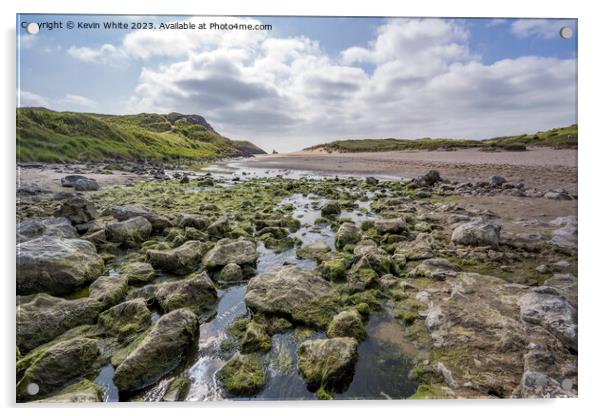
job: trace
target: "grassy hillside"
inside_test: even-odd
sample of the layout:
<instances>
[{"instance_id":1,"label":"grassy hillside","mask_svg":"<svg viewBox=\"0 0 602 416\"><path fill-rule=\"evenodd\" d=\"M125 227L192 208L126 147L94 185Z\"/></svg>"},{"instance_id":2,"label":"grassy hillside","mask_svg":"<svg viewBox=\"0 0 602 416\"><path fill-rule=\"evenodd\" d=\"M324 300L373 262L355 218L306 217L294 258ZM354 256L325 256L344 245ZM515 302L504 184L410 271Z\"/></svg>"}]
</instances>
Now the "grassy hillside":
<instances>
[{"instance_id":1,"label":"grassy hillside","mask_svg":"<svg viewBox=\"0 0 602 416\"><path fill-rule=\"evenodd\" d=\"M132 160L141 161L167 161L179 159L201 160L210 158L249 155L262 150L245 141L243 146L218 134L201 116L172 113L165 115L147 113L121 116L67 112L56 112L42 108L17 108L17 161L22 162L36 161L56 162Z\"/></svg>"},{"instance_id":2,"label":"grassy hillside","mask_svg":"<svg viewBox=\"0 0 602 416\"><path fill-rule=\"evenodd\" d=\"M256 154L266 154L266 152L249 141L235 140L233 142L236 146L237 147L246 153L255 155Z\"/></svg>"},{"instance_id":3,"label":"grassy hillside","mask_svg":"<svg viewBox=\"0 0 602 416\"><path fill-rule=\"evenodd\" d=\"M560 148L576 148L578 144L578 126L575 124L570 126L553 129L532 134L526 134L514 136L506 136L483 140L475 140L440 138L423 138L411 140L407 139L369 139L339 140L310 147L304 150L322 150L330 152L373 152L419 150L453 149L464 148L481 148L485 150L493 150L500 149L519 150L527 146L538 146Z\"/></svg>"}]
</instances>

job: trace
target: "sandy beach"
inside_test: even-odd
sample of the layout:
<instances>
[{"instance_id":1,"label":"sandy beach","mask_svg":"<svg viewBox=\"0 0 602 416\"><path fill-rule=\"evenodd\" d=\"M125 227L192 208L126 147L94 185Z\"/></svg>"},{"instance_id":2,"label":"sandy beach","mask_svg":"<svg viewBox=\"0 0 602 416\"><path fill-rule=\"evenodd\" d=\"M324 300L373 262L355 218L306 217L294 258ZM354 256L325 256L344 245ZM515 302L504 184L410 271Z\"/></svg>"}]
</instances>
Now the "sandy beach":
<instances>
[{"instance_id":1,"label":"sandy beach","mask_svg":"<svg viewBox=\"0 0 602 416\"><path fill-rule=\"evenodd\" d=\"M558 150L546 148L534 148L524 152L484 152L474 149L451 151L384 152L374 153L339 153L309 152L305 151L285 154L264 155L245 161L243 165L251 167L303 170L318 172L365 175L382 175L409 178L416 177L432 169L439 170L443 177L461 182L486 180L492 175L500 175L513 182L523 182L528 186L544 189L563 188L572 193L577 193L577 149Z\"/></svg>"}]
</instances>

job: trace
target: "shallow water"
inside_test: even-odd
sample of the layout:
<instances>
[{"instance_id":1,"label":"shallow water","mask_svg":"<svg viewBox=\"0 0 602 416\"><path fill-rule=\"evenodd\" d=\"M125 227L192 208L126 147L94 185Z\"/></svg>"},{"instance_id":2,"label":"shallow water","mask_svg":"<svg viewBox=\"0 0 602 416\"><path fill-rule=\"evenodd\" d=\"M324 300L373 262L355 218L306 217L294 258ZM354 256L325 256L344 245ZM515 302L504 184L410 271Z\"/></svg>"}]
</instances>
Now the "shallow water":
<instances>
[{"instance_id":1,"label":"shallow water","mask_svg":"<svg viewBox=\"0 0 602 416\"><path fill-rule=\"evenodd\" d=\"M403 325L383 311L372 315L366 325L367 339L359 344L354 376L346 391L333 395L339 399L373 399L404 398L413 394L417 386L408 377L415 355L412 344L405 338ZM244 302L246 287L246 282L217 290L219 299L214 316L200 325L198 345L192 358L172 374L135 396L146 401L160 401L174 376L185 375L190 378L190 388L186 401L222 400L228 398L216 379L216 374L237 350L227 344L232 338L227 329L237 319L250 317ZM267 383L264 389L250 400L315 399L315 394L307 390L306 385L297 368L297 352L299 344L305 339L298 339L292 330L272 336L272 349L262 357L267 374ZM327 225L316 224L316 220L321 217L320 208L327 199L319 196L295 194L279 202L280 207L293 206L292 216L301 222L301 228L290 236L300 238L304 245L317 241L323 241L334 250L335 232ZM287 264L295 264L306 269L315 269L316 261L296 258L296 247L277 253L258 242L257 274L265 273ZM247 177L274 177L279 175L296 178L319 179L315 174L306 174L302 172L267 169L245 168L246 175L242 176L235 163L216 166L211 175L231 178L233 173L243 180ZM359 200L359 195L349 195L357 200L353 210L343 210L341 216L357 223L376 216L368 210L375 194L368 193L369 200ZM109 365L101 369L97 382L107 388L107 401L118 401L118 393L112 382L113 368ZM314 332L310 338L325 338L324 332ZM169 276L159 274L155 280L170 280ZM160 317L153 312L153 322ZM249 398L237 398L234 400L249 400ZM348 189L341 189L342 193L348 193Z\"/></svg>"}]
</instances>

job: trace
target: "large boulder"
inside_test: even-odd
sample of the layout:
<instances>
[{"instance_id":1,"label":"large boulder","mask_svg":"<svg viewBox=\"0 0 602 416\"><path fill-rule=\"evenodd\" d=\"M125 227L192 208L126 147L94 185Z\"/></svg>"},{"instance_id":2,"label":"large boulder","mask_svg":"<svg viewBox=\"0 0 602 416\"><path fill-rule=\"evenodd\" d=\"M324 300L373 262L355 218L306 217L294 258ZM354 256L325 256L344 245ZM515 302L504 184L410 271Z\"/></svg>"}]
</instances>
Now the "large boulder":
<instances>
[{"instance_id":1,"label":"large boulder","mask_svg":"<svg viewBox=\"0 0 602 416\"><path fill-rule=\"evenodd\" d=\"M433 236L427 233L420 233L416 235L415 240L400 242L394 253L401 255L409 261L427 259L433 257L433 246L435 242Z\"/></svg>"},{"instance_id":2,"label":"large boulder","mask_svg":"<svg viewBox=\"0 0 602 416\"><path fill-rule=\"evenodd\" d=\"M378 247L370 240L364 244L360 243L355 247L353 252L356 263L361 262L365 263L370 268L375 271L378 275L382 275L394 272L394 265L389 255L382 249Z\"/></svg>"},{"instance_id":3,"label":"large boulder","mask_svg":"<svg viewBox=\"0 0 602 416\"><path fill-rule=\"evenodd\" d=\"M299 347L298 356L298 367L310 390L314 391L321 388L327 391L334 391L341 392L345 390L351 381L353 377L355 363L357 359L357 342L354 338L344 337L337 338L312 340L303 342Z\"/></svg>"},{"instance_id":4,"label":"large boulder","mask_svg":"<svg viewBox=\"0 0 602 416\"><path fill-rule=\"evenodd\" d=\"M455 244L470 246L489 246L497 248L499 245L501 225L481 220L479 220L468 223L462 224L454 229L451 240Z\"/></svg>"},{"instance_id":5,"label":"large boulder","mask_svg":"<svg viewBox=\"0 0 602 416\"><path fill-rule=\"evenodd\" d=\"M386 219L376 220L374 223L374 228L381 234L399 234L407 232L407 224L404 218L397 218L393 219Z\"/></svg>"},{"instance_id":6,"label":"large boulder","mask_svg":"<svg viewBox=\"0 0 602 416\"><path fill-rule=\"evenodd\" d=\"M100 353L98 342L92 339L79 337L56 343L47 348L42 348L34 351L17 362L17 376L20 377L16 389L18 398L23 399L31 397L27 392L27 387L34 383L38 386L40 395L44 395L56 390L76 378L92 370L93 365Z\"/></svg>"},{"instance_id":7,"label":"large boulder","mask_svg":"<svg viewBox=\"0 0 602 416\"><path fill-rule=\"evenodd\" d=\"M327 201L321 208L321 215L325 217L328 217L337 216L341 213L341 209L340 206L337 201Z\"/></svg>"},{"instance_id":8,"label":"large boulder","mask_svg":"<svg viewBox=\"0 0 602 416\"><path fill-rule=\"evenodd\" d=\"M335 316L329 325L327 331L327 335L329 338L348 337L354 338L358 340L363 340L366 336L366 334L361 316L357 309L350 309L341 312Z\"/></svg>"},{"instance_id":9,"label":"large boulder","mask_svg":"<svg viewBox=\"0 0 602 416\"><path fill-rule=\"evenodd\" d=\"M75 181L73 186L76 191L95 191L100 189L100 185L97 183L95 179L89 178L80 178Z\"/></svg>"},{"instance_id":10,"label":"large boulder","mask_svg":"<svg viewBox=\"0 0 602 416\"><path fill-rule=\"evenodd\" d=\"M186 274L191 272L199 267L203 256L206 251L206 245L198 240L193 240L187 242L176 248L169 250L147 250L147 257L152 266L158 269L179 274Z\"/></svg>"},{"instance_id":11,"label":"large boulder","mask_svg":"<svg viewBox=\"0 0 602 416\"><path fill-rule=\"evenodd\" d=\"M82 175L68 175L62 178L61 179L61 186L66 187L71 187L71 188L75 187L75 183L79 180L94 180Z\"/></svg>"},{"instance_id":12,"label":"large boulder","mask_svg":"<svg viewBox=\"0 0 602 416\"><path fill-rule=\"evenodd\" d=\"M189 214L183 213L185 214L181 214L178 220L178 227L182 228L191 227L201 230L204 230L207 226L207 219L203 216L196 214Z\"/></svg>"},{"instance_id":13,"label":"large boulder","mask_svg":"<svg viewBox=\"0 0 602 416\"><path fill-rule=\"evenodd\" d=\"M192 274L189 278L182 280L159 284L155 293L155 297L164 312L168 312L181 308L186 307L196 312L210 309L217 303L217 291L213 283L206 272Z\"/></svg>"},{"instance_id":14,"label":"large boulder","mask_svg":"<svg viewBox=\"0 0 602 416\"><path fill-rule=\"evenodd\" d=\"M16 337L17 345L21 352L27 352L55 338L70 329L83 324L92 324L103 309L103 304L97 300L89 298L84 298L73 300L67 300L44 294L38 294L31 301L17 305L16 318Z\"/></svg>"},{"instance_id":15,"label":"large boulder","mask_svg":"<svg viewBox=\"0 0 602 416\"><path fill-rule=\"evenodd\" d=\"M229 233L231 229L228 217L226 216L222 216L207 227L207 232L210 237L214 240L225 237Z\"/></svg>"},{"instance_id":16,"label":"large boulder","mask_svg":"<svg viewBox=\"0 0 602 416\"><path fill-rule=\"evenodd\" d=\"M141 298L135 299L123 302L103 312L99 316L98 321L99 327L103 329L109 335L114 336L121 340L125 339L133 335L142 332L151 325L151 311L147 308L145 300Z\"/></svg>"},{"instance_id":17,"label":"large boulder","mask_svg":"<svg viewBox=\"0 0 602 416\"><path fill-rule=\"evenodd\" d=\"M409 276L414 278L423 277L431 278L437 280L445 280L448 278L457 276L458 271L457 267L452 264L449 260L442 258L432 258L423 261L410 272Z\"/></svg>"},{"instance_id":18,"label":"large boulder","mask_svg":"<svg viewBox=\"0 0 602 416\"><path fill-rule=\"evenodd\" d=\"M561 217L553 221L552 220L552 225L556 225L561 227L553 231L550 243L553 246L557 249L568 254L572 254L577 250L578 238L577 218L573 216Z\"/></svg>"},{"instance_id":19,"label":"large boulder","mask_svg":"<svg viewBox=\"0 0 602 416\"><path fill-rule=\"evenodd\" d=\"M519 299L520 312L522 320L528 323L541 326L553 334L561 341L570 348L576 351L578 348L578 340L577 311L561 294L557 289L547 286L535 287L528 293Z\"/></svg>"},{"instance_id":20,"label":"large boulder","mask_svg":"<svg viewBox=\"0 0 602 416\"><path fill-rule=\"evenodd\" d=\"M61 390L57 393L43 399L33 401L33 403L92 403L103 402L104 390L100 387L87 379L83 379L82 381L68 386Z\"/></svg>"},{"instance_id":21,"label":"large boulder","mask_svg":"<svg viewBox=\"0 0 602 416\"><path fill-rule=\"evenodd\" d=\"M203 265L209 269L226 266L228 264L232 263L240 265L249 264L254 264L259 256L255 245L252 241L241 239L233 241L228 239L222 239L212 249L207 252L203 258Z\"/></svg>"},{"instance_id":22,"label":"large boulder","mask_svg":"<svg viewBox=\"0 0 602 416\"><path fill-rule=\"evenodd\" d=\"M28 294L40 292L45 292L53 294L65 294L73 291L89 283L104 272L104 263L101 257L97 254L95 246L90 242L78 239L65 239L45 236L18 244L16 256L17 272L17 294Z\"/></svg>"},{"instance_id":23,"label":"large boulder","mask_svg":"<svg viewBox=\"0 0 602 416\"><path fill-rule=\"evenodd\" d=\"M155 271L151 264L143 262L132 262L128 263L122 267L120 272L122 276L126 279L128 283L135 283L148 282L155 277Z\"/></svg>"},{"instance_id":24,"label":"large boulder","mask_svg":"<svg viewBox=\"0 0 602 416\"><path fill-rule=\"evenodd\" d=\"M438 183L438 182L442 181L440 174L437 170L431 170L424 175L413 179L411 183L418 187L431 187Z\"/></svg>"},{"instance_id":25,"label":"large boulder","mask_svg":"<svg viewBox=\"0 0 602 416\"><path fill-rule=\"evenodd\" d=\"M330 283L312 271L295 266L285 266L257 276L249 281L245 298L246 303L252 311L273 315L278 315L311 325L324 327L336 312L336 293Z\"/></svg>"},{"instance_id":26,"label":"large boulder","mask_svg":"<svg viewBox=\"0 0 602 416\"><path fill-rule=\"evenodd\" d=\"M259 361L256 355L243 355L237 354L224 365L216 374L217 378L228 395L233 396L253 396L263 389L266 383L266 376L265 371L262 365Z\"/></svg>"},{"instance_id":27,"label":"large boulder","mask_svg":"<svg viewBox=\"0 0 602 416\"><path fill-rule=\"evenodd\" d=\"M354 244L358 242L361 238L361 231L359 227L352 223L343 223L339 228L335 236L335 244L338 249L342 249L345 245L350 244Z\"/></svg>"},{"instance_id":28,"label":"large boulder","mask_svg":"<svg viewBox=\"0 0 602 416\"><path fill-rule=\"evenodd\" d=\"M194 344L198 328L198 321L196 315L188 309L178 309L164 315L156 321L150 331L131 353L126 357L116 369L113 378L114 382L120 391L133 391L144 387L153 382L178 365L185 357L187 352Z\"/></svg>"},{"instance_id":29,"label":"large boulder","mask_svg":"<svg viewBox=\"0 0 602 416\"><path fill-rule=\"evenodd\" d=\"M151 223L153 232L159 232L172 225L171 221L165 217L145 208L134 206L116 206L109 209L111 215L119 221L124 221L134 217L143 217Z\"/></svg>"},{"instance_id":30,"label":"large boulder","mask_svg":"<svg viewBox=\"0 0 602 416\"><path fill-rule=\"evenodd\" d=\"M124 245L126 247L136 247L138 246L149 238L152 232L152 224L145 218L140 216L138 217L134 217L127 220L107 225L105 231L107 237L110 241Z\"/></svg>"},{"instance_id":31,"label":"large boulder","mask_svg":"<svg viewBox=\"0 0 602 416\"><path fill-rule=\"evenodd\" d=\"M67 238L77 238L78 236L76 229L67 218L61 217L51 217L44 219L37 219L27 220L17 224L16 229L16 239L17 243L23 242L46 235L47 236Z\"/></svg>"},{"instance_id":32,"label":"large boulder","mask_svg":"<svg viewBox=\"0 0 602 416\"><path fill-rule=\"evenodd\" d=\"M58 209L55 214L58 217L64 217L69 219L73 225L86 223L95 219L98 215L94 204L82 196L76 195L65 200Z\"/></svg>"},{"instance_id":33,"label":"large boulder","mask_svg":"<svg viewBox=\"0 0 602 416\"><path fill-rule=\"evenodd\" d=\"M319 260L323 259L325 254L330 253L331 249L324 241L320 240L308 244L301 247L296 250L296 254L298 258L304 259Z\"/></svg>"},{"instance_id":34,"label":"large boulder","mask_svg":"<svg viewBox=\"0 0 602 416\"><path fill-rule=\"evenodd\" d=\"M120 276L101 276L92 283L89 288L89 297L102 303L106 308L114 305L124 298L128 290L128 280Z\"/></svg>"},{"instance_id":35,"label":"large boulder","mask_svg":"<svg viewBox=\"0 0 602 416\"><path fill-rule=\"evenodd\" d=\"M241 343L240 350L243 353L249 353L259 351L269 351L272 345L270 335L267 333L266 326L258 323L254 321L250 321L246 326L245 332Z\"/></svg>"},{"instance_id":36,"label":"large boulder","mask_svg":"<svg viewBox=\"0 0 602 416\"><path fill-rule=\"evenodd\" d=\"M226 283L241 282L244 278L243 269L237 264L233 263L230 263L225 266L218 272L216 277L219 282Z\"/></svg>"}]
</instances>

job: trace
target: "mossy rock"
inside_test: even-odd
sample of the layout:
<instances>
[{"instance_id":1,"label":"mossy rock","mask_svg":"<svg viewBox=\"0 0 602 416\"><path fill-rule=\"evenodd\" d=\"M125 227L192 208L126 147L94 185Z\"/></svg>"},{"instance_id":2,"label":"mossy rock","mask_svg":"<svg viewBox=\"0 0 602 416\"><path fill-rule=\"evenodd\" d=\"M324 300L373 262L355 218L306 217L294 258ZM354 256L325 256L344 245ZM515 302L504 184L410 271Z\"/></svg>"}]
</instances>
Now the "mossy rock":
<instances>
[{"instance_id":1,"label":"mossy rock","mask_svg":"<svg viewBox=\"0 0 602 416\"><path fill-rule=\"evenodd\" d=\"M240 348L241 352L246 354L259 351L264 352L268 351L272 348L271 338L268 334L264 325L259 324L251 320L246 327Z\"/></svg>"},{"instance_id":2,"label":"mossy rock","mask_svg":"<svg viewBox=\"0 0 602 416\"><path fill-rule=\"evenodd\" d=\"M228 395L235 396L253 396L260 392L265 387L266 381L266 375L263 367L256 355L242 355L238 354L231 359L218 371L216 375Z\"/></svg>"},{"instance_id":3,"label":"mossy rock","mask_svg":"<svg viewBox=\"0 0 602 416\"><path fill-rule=\"evenodd\" d=\"M366 337L366 333L364 327L361 314L355 309L350 309L341 312L335 316L328 326L327 335L329 338L344 337L350 337L361 341Z\"/></svg>"},{"instance_id":4,"label":"mossy rock","mask_svg":"<svg viewBox=\"0 0 602 416\"><path fill-rule=\"evenodd\" d=\"M408 398L414 400L429 399L440 399L445 397L441 389L435 386L422 384L423 385L419 385L416 391L413 395Z\"/></svg>"},{"instance_id":5,"label":"mossy rock","mask_svg":"<svg viewBox=\"0 0 602 416\"><path fill-rule=\"evenodd\" d=\"M242 339L243 335L244 336L246 329L248 325L251 321L247 319L240 319L235 321L228 327L228 331L234 336Z\"/></svg>"}]
</instances>

